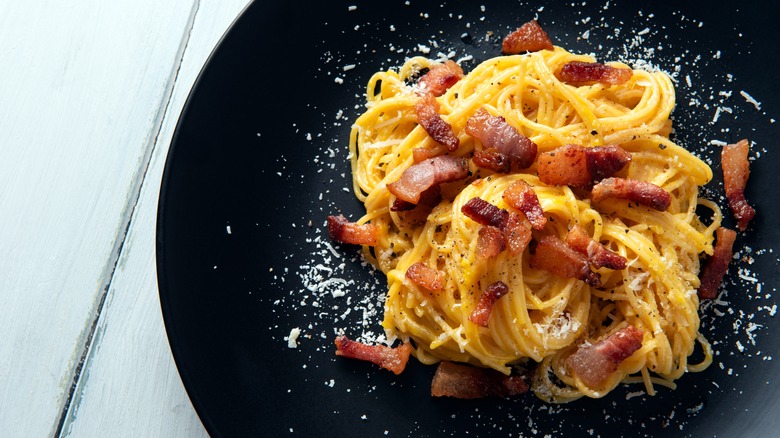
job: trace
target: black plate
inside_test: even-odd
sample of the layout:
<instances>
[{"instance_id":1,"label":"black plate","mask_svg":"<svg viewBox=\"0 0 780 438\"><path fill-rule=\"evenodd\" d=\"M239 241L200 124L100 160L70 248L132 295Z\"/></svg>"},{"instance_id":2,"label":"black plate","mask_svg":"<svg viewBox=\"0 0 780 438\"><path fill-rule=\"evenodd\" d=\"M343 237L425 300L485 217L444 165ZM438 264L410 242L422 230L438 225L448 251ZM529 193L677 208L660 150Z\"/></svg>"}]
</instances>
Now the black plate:
<instances>
[{"instance_id":1,"label":"black plate","mask_svg":"<svg viewBox=\"0 0 780 438\"><path fill-rule=\"evenodd\" d=\"M773 149L779 137L776 76L779 70L777 12L733 2L690 2L672 7L654 4L641 7L630 1L522 2L434 2L390 0L375 2L256 2L248 7L222 40L199 77L182 114L168 156L159 205L157 251L161 303L170 345L187 391L208 432L216 436L300 435L305 436L540 436L560 434L606 436L658 435L734 436L748 431L767 434L780 428L778 374L780 318L774 316L778 272L778 208L773 187L780 159ZM643 394L641 385L621 387L601 400L584 399L563 406L543 404L531 394L514 400L461 401L429 398L429 382L434 369L413 362L400 377L366 363L335 358L333 340L339 328L354 337L380 330L384 277L361 263L355 248L328 247L323 225L326 215L339 212L356 219L364 210L351 193L347 149L349 126L362 107L364 86L373 71L400 65L406 57L430 49L429 56L451 52L469 71L479 61L498 55L501 36L536 16L558 45L606 60L644 60L675 74L678 92L675 139L712 163L716 177L705 193L723 206L718 141L732 142L744 137L754 140L752 172L746 196L759 212L755 223L737 241L740 258L731 266L722 301L703 308L703 333L715 344L715 362L706 372L684 375L675 391L662 388L654 398ZM288 348L287 337L294 327L301 330L297 348ZM347 296L334 296L341 285ZM726 225L735 224L727 212Z\"/></svg>"}]
</instances>

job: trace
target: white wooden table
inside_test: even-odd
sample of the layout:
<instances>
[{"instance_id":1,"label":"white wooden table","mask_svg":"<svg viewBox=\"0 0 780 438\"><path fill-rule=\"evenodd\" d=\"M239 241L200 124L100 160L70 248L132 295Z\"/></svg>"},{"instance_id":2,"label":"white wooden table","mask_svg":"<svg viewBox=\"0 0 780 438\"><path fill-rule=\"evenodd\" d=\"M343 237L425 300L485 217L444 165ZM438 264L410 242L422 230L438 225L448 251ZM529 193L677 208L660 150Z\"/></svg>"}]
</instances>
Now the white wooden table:
<instances>
[{"instance_id":1,"label":"white wooden table","mask_svg":"<svg viewBox=\"0 0 780 438\"><path fill-rule=\"evenodd\" d=\"M197 75L215 44L250 0L77 0L66 2L0 0L0 261L0 297L3 301L0 322L0 437L72 436L77 437L187 437L207 435L186 394L171 355L160 311L155 264L155 227L158 196L165 159L178 117Z\"/></svg>"}]
</instances>

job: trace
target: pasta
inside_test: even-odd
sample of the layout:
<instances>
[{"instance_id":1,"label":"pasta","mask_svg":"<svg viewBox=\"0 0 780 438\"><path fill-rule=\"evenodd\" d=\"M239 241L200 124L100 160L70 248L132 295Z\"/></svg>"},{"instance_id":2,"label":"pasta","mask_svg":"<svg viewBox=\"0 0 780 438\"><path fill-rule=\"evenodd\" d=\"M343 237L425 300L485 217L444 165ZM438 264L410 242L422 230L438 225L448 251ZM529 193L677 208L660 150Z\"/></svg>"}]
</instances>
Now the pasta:
<instances>
[{"instance_id":1,"label":"pasta","mask_svg":"<svg viewBox=\"0 0 780 438\"><path fill-rule=\"evenodd\" d=\"M386 188L415 163L414 150L434 150L439 146L418 122L414 107L421 97L414 79L441 62L421 57L409 58L399 69L378 72L367 82L367 110L353 123L350 139L350 155L355 194L367 209L359 224L372 224L377 230L376 246L363 246L364 255L387 275L388 287L383 325L389 334L414 344L413 356L427 365L442 361L461 362L510 374L515 367L536 368L531 388L538 397L551 402L567 402L583 396L600 398L622 382L642 382L651 395L656 385L671 387L684 372L706 369L712 359L708 342L699 333L699 254L713 252L714 232L721 224L721 212L715 203L699 198L699 188L713 177L708 165L669 138L675 93L671 79L664 72L635 70L625 84L567 84L555 76L562 66L573 61L594 62L594 58L557 48L527 54L502 56L484 61L436 98L442 119L451 126L460 143L448 155L469 159L484 146L465 131L468 119L481 109L504 120L537 145L540 154L571 144L588 147L618 145L631 154L631 161L619 176L656 184L672 196L665 212L616 198L594 202L582 188L543 183L537 173L537 163L519 171L497 173L468 162L470 176L466 180L441 184L441 200L429 210L392 211L395 196ZM548 220L542 229L533 229L534 242L549 234L565 241L570 229L577 224L595 240L628 261L625 269L594 268L602 287L593 287L575 278L566 278L530 266L533 245L516 256L505 250L490 258L478 255L480 225L462 212L465 203L476 196L504 210L513 210L501 195L519 179L532 187ZM566 369L565 360L584 342L594 343L630 325L642 331L642 345L594 388ZM495 302L486 328L468 320L486 286L499 280L506 284L510 291ZM444 274L442 291L431 292L409 280L406 270L420 261ZM698 343L705 354L701 364L687 363ZM705 224L696 213L701 206L713 211Z\"/></svg>"}]
</instances>

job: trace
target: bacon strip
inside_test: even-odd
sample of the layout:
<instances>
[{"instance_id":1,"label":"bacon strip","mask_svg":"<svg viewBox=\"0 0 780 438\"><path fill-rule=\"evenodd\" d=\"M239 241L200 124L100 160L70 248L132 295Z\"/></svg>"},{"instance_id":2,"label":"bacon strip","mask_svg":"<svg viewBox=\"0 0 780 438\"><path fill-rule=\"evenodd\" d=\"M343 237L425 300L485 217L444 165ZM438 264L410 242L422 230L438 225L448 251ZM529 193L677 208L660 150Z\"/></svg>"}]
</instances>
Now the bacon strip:
<instances>
[{"instance_id":1,"label":"bacon strip","mask_svg":"<svg viewBox=\"0 0 780 438\"><path fill-rule=\"evenodd\" d=\"M508 158L513 168L522 169L530 167L534 162L537 152L537 145L527 137L523 135L515 128L507 123L504 117L490 115L485 108L480 108L475 114L468 119L465 129L466 133L478 139L488 151L492 149Z\"/></svg>"},{"instance_id":2,"label":"bacon strip","mask_svg":"<svg viewBox=\"0 0 780 438\"><path fill-rule=\"evenodd\" d=\"M508 286L503 281L497 281L487 286L480 297L478 304L469 316L469 320L475 324L484 327L488 327L488 321L492 312L493 307L498 300L509 292Z\"/></svg>"},{"instance_id":3,"label":"bacon strip","mask_svg":"<svg viewBox=\"0 0 780 438\"><path fill-rule=\"evenodd\" d=\"M628 68L616 68L605 64L576 61L572 61L562 66L557 76L561 81L572 84L577 84L595 82L611 85L618 85L626 83L633 76L633 71Z\"/></svg>"},{"instance_id":4,"label":"bacon strip","mask_svg":"<svg viewBox=\"0 0 780 438\"><path fill-rule=\"evenodd\" d=\"M390 209L392 211L407 211L415 209L418 206L431 208L438 204L441 199L441 187L438 185L434 185L421 193L417 204L413 204L398 198L395 199Z\"/></svg>"},{"instance_id":5,"label":"bacon strip","mask_svg":"<svg viewBox=\"0 0 780 438\"><path fill-rule=\"evenodd\" d=\"M574 187L585 188L604 178L612 176L628 164L631 158L630 154L619 146L587 147L576 145L565 145L552 151L540 154L537 161L539 178L543 183L551 185L568 185Z\"/></svg>"},{"instance_id":6,"label":"bacon strip","mask_svg":"<svg viewBox=\"0 0 780 438\"><path fill-rule=\"evenodd\" d=\"M461 399L504 398L526 393L529 387L523 376L517 375L507 376L495 370L482 368L442 361L437 368L431 384L431 396L436 397L452 397Z\"/></svg>"},{"instance_id":7,"label":"bacon strip","mask_svg":"<svg viewBox=\"0 0 780 438\"><path fill-rule=\"evenodd\" d=\"M510 212L507 217L507 221L500 221L504 224L501 228L490 225L486 225L480 228L478 235L477 252L478 256L484 259L496 256L507 248L510 255L516 256L522 253L528 245L532 237L531 229L532 225L521 212Z\"/></svg>"},{"instance_id":8,"label":"bacon strip","mask_svg":"<svg viewBox=\"0 0 780 438\"><path fill-rule=\"evenodd\" d=\"M415 205L419 202L422 193L432 187L442 183L465 179L468 175L468 165L466 159L444 155L431 158L411 166L403 172L399 180L387 185L388 190L398 198Z\"/></svg>"},{"instance_id":9,"label":"bacon strip","mask_svg":"<svg viewBox=\"0 0 780 438\"><path fill-rule=\"evenodd\" d=\"M504 233L496 227L492 226L482 226L478 233L477 254L481 259L485 259L497 256L499 254L505 249L506 243Z\"/></svg>"},{"instance_id":10,"label":"bacon strip","mask_svg":"<svg viewBox=\"0 0 780 438\"><path fill-rule=\"evenodd\" d=\"M510 212L507 222L503 231L507 250L510 255L515 256L521 254L528 245L532 237L532 225L522 212Z\"/></svg>"},{"instance_id":11,"label":"bacon strip","mask_svg":"<svg viewBox=\"0 0 780 438\"><path fill-rule=\"evenodd\" d=\"M430 93L425 93L414 106L415 111L417 115L418 122L433 140L447 147L448 151L453 151L457 149L459 145L459 139L454 133L450 124L443 120L439 112L439 104L434 95Z\"/></svg>"},{"instance_id":12,"label":"bacon strip","mask_svg":"<svg viewBox=\"0 0 780 438\"><path fill-rule=\"evenodd\" d=\"M348 244L376 246L379 230L377 226L372 224L366 224L360 225L354 222L351 222L342 215L334 216L332 215L327 217L328 230L330 238L335 241Z\"/></svg>"},{"instance_id":13,"label":"bacon strip","mask_svg":"<svg viewBox=\"0 0 780 438\"><path fill-rule=\"evenodd\" d=\"M606 267L613 270L620 270L625 269L627 265L627 261L624 257L609 250L605 247L591 238L581 226L575 224L569 232L567 236L566 243L576 251L586 256L590 264L597 268Z\"/></svg>"},{"instance_id":14,"label":"bacon strip","mask_svg":"<svg viewBox=\"0 0 780 438\"><path fill-rule=\"evenodd\" d=\"M511 170L511 161L507 155L501 153L496 150L491 148L489 149L475 150L472 159L475 165L481 168L487 169L497 173L509 173Z\"/></svg>"},{"instance_id":15,"label":"bacon strip","mask_svg":"<svg viewBox=\"0 0 780 438\"><path fill-rule=\"evenodd\" d=\"M343 335L339 335L335 340L337 350L335 355L371 362L398 375L402 373L405 368L412 350L412 346L408 343L404 343L395 348L379 344L375 345L370 345L354 341Z\"/></svg>"},{"instance_id":16,"label":"bacon strip","mask_svg":"<svg viewBox=\"0 0 780 438\"><path fill-rule=\"evenodd\" d=\"M644 205L660 211L664 211L668 209L671 203L671 195L659 186L648 182L631 179L619 178L606 178L594 186L591 193L593 202L600 202L605 199L610 198L624 199Z\"/></svg>"},{"instance_id":17,"label":"bacon strip","mask_svg":"<svg viewBox=\"0 0 780 438\"><path fill-rule=\"evenodd\" d=\"M429 215L442 199L441 188L438 184L420 193L420 198L417 204L410 203L399 198L395 198L391 205L390 210L399 213L399 220L406 225L413 227L419 226L425 224Z\"/></svg>"},{"instance_id":18,"label":"bacon strip","mask_svg":"<svg viewBox=\"0 0 780 438\"><path fill-rule=\"evenodd\" d=\"M748 203L744 194L745 187L750 173L748 157L749 144L747 140L743 139L735 144L730 144L723 147L721 156L725 191L732 212L738 222L737 226L740 231L744 231L755 215L755 211Z\"/></svg>"},{"instance_id":19,"label":"bacon strip","mask_svg":"<svg viewBox=\"0 0 780 438\"><path fill-rule=\"evenodd\" d=\"M553 50L554 47L549 37L535 19L524 24L516 30L507 35L502 42L502 53L506 55L516 54L523 52L534 52L542 50Z\"/></svg>"},{"instance_id":20,"label":"bacon strip","mask_svg":"<svg viewBox=\"0 0 780 438\"><path fill-rule=\"evenodd\" d=\"M616 371L618 366L635 352L641 348L643 339L643 331L633 326L628 326L595 344L585 343L580 345L575 353L566 358L565 362L568 368L584 383L589 387L597 387L611 374Z\"/></svg>"},{"instance_id":21,"label":"bacon strip","mask_svg":"<svg viewBox=\"0 0 780 438\"><path fill-rule=\"evenodd\" d=\"M437 144L430 148L424 147L417 147L412 150L413 162L416 164L426 160L437 156L444 155L448 150L446 146L437 143Z\"/></svg>"},{"instance_id":22,"label":"bacon strip","mask_svg":"<svg viewBox=\"0 0 780 438\"><path fill-rule=\"evenodd\" d=\"M537 246L534 254L530 261L530 266L535 269L544 270L565 278L576 278L585 282L593 287L601 287L601 282L600 277L591 271L587 259L581 254L571 248L558 238L552 235L548 235L541 238Z\"/></svg>"},{"instance_id":23,"label":"bacon strip","mask_svg":"<svg viewBox=\"0 0 780 438\"><path fill-rule=\"evenodd\" d=\"M473 197L461 207L461 212L479 224L486 225L490 225L502 229L505 227L509 214L507 210L501 209L490 203L478 197Z\"/></svg>"},{"instance_id":24,"label":"bacon strip","mask_svg":"<svg viewBox=\"0 0 780 438\"><path fill-rule=\"evenodd\" d=\"M736 232L730 229L723 227L719 227L716 231L716 240L713 255L710 257L700 273L700 279L701 283L697 293L701 299L713 299L717 296L718 288L727 272L729 263L732 259L733 253L733 245L736 239Z\"/></svg>"},{"instance_id":25,"label":"bacon strip","mask_svg":"<svg viewBox=\"0 0 780 438\"><path fill-rule=\"evenodd\" d=\"M436 97L443 95L447 90L464 77L464 73L461 67L455 62L448 59L445 63L434 66L418 80L418 84L421 88L423 92L430 92Z\"/></svg>"},{"instance_id":26,"label":"bacon strip","mask_svg":"<svg viewBox=\"0 0 780 438\"><path fill-rule=\"evenodd\" d=\"M445 275L443 272L428 266L422 262L416 262L407 269L405 276L415 284L420 287L430 292L441 292L444 288Z\"/></svg>"},{"instance_id":27,"label":"bacon strip","mask_svg":"<svg viewBox=\"0 0 780 438\"><path fill-rule=\"evenodd\" d=\"M540 204L538 197L532 187L523 180L517 180L510 185L504 192L502 196L505 202L512 207L524 213L532 225L534 229L539 230L543 229L547 222L547 218L544 216L544 212Z\"/></svg>"}]
</instances>

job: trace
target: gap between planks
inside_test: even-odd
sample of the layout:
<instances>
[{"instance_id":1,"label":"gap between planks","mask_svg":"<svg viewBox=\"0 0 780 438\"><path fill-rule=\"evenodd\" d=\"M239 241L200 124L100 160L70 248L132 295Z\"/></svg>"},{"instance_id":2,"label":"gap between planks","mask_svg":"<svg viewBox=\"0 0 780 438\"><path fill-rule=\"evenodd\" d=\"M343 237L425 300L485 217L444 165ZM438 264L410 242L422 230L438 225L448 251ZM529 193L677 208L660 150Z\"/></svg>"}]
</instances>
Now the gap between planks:
<instances>
[{"instance_id":1,"label":"gap between planks","mask_svg":"<svg viewBox=\"0 0 780 438\"><path fill-rule=\"evenodd\" d=\"M78 361L72 373L71 383L54 430L53 436L58 437L62 436L67 419L72 414L71 409L77 409L78 402L74 407L74 401L77 396L76 391L80 383L84 369L88 365L90 353L94 345L96 330L122 254L132 220L141 195L141 190L149 171L152 156L157 148L164 121L168 114L172 100L174 90L189 42L197 14L200 8L200 0L195 0L191 9L182 39L176 54L176 59L168 78L162 99L154 118L154 122L148 136L138 173L134 179L116 236L114 245L100 283L102 287L98 301L91 314L88 331L84 337Z\"/></svg>"}]
</instances>

